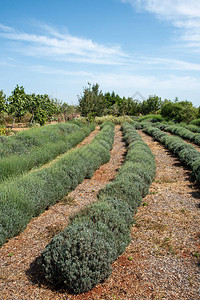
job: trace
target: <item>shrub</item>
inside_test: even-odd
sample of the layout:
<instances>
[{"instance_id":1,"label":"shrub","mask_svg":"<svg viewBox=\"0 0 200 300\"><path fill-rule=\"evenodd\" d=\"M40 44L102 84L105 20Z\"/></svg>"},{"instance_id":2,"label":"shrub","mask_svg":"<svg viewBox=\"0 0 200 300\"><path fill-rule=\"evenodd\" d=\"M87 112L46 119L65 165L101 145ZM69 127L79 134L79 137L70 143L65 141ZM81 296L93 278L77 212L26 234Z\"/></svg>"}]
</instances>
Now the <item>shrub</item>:
<instances>
[{"instance_id":1,"label":"shrub","mask_svg":"<svg viewBox=\"0 0 200 300\"><path fill-rule=\"evenodd\" d=\"M82 293L94 287L96 283L102 281L109 276L112 270L110 264L112 261L113 246L111 243L107 243L103 234L99 231L90 228L84 224L74 224L64 229L66 230L54 237L49 245L45 249L42 254L42 265L45 273L46 279L52 283L57 284L63 284L68 287L69 290L74 293Z\"/></svg>"},{"instance_id":2,"label":"shrub","mask_svg":"<svg viewBox=\"0 0 200 300\"><path fill-rule=\"evenodd\" d=\"M42 253L42 264L45 276L47 280L55 284L59 282L63 284L74 293L80 293L88 291L95 285L108 277L111 271L111 263L123 252L130 241L130 228L133 222L132 216L141 202L142 195L146 193L155 173L154 157L148 147L146 147L132 125L127 123L122 126L127 144L129 144L128 151L125 161L114 181L108 184L99 193L98 197L100 200L74 215L70 220L70 224L65 230L55 237ZM138 160L140 156L139 151L144 155L145 159L144 163ZM102 130L107 126L103 126Z\"/></svg>"},{"instance_id":3,"label":"shrub","mask_svg":"<svg viewBox=\"0 0 200 300\"><path fill-rule=\"evenodd\" d=\"M199 119L195 119L190 122L191 125L200 126L200 117Z\"/></svg>"},{"instance_id":4,"label":"shrub","mask_svg":"<svg viewBox=\"0 0 200 300\"><path fill-rule=\"evenodd\" d=\"M200 133L196 133L190 131L192 130L187 129L188 127L189 126L185 126L183 127L179 125L168 125L159 123L155 125L155 126L162 130L166 131L179 136L190 141L196 143L194 144L200 145Z\"/></svg>"},{"instance_id":5,"label":"shrub","mask_svg":"<svg viewBox=\"0 0 200 300\"><path fill-rule=\"evenodd\" d=\"M47 136L45 139L46 143L42 145L43 141L38 140L31 134L23 136L22 143L20 146L21 140L18 135L14 141L13 139L10 145L13 151L15 150L16 154L6 155L5 146L8 143L5 140L2 146L0 143L0 149L4 155L0 160L0 181L4 180L10 176L12 176L28 171L34 167L38 167L48 162L57 156L69 150L75 146L85 138L94 128L94 124L89 127L81 127L74 124L72 128L67 126L67 132L63 134L63 131L66 131L66 128L62 126L59 127L59 133L62 137L62 139L58 138L57 137L54 132L47 131L46 133L43 129L43 133ZM41 145L36 147L37 140ZM19 156L19 152L21 153ZM23 153L20 152L23 151Z\"/></svg>"},{"instance_id":6,"label":"shrub","mask_svg":"<svg viewBox=\"0 0 200 300\"><path fill-rule=\"evenodd\" d=\"M120 125L125 122L132 122L132 120L130 116L122 116L118 117L110 115L106 115L108 116L99 117L95 117L94 122L98 125L102 124L103 123L108 121L111 122L116 125Z\"/></svg>"},{"instance_id":7,"label":"shrub","mask_svg":"<svg viewBox=\"0 0 200 300\"><path fill-rule=\"evenodd\" d=\"M0 211L3 212L0 216L0 223L3 227L1 235L0 246L8 239L17 234L26 227L27 223L34 217L41 213L46 208L65 196L79 184L83 181L83 179L93 172L102 164L108 161L110 157L109 150L113 141L111 138L109 146L103 147L101 143L103 139L113 135L112 133L114 130L113 126L105 125L100 133L101 139L97 139L90 144L77 149L75 149L64 155L53 163L39 170L35 170L29 173L20 176L11 180L6 180L0 187L1 192L0 197Z\"/></svg>"},{"instance_id":8,"label":"shrub","mask_svg":"<svg viewBox=\"0 0 200 300\"><path fill-rule=\"evenodd\" d=\"M7 126L0 126L0 136L9 136L11 133L11 129L7 128L5 127Z\"/></svg>"},{"instance_id":9,"label":"shrub","mask_svg":"<svg viewBox=\"0 0 200 300\"><path fill-rule=\"evenodd\" d=\"M150 115L141 116L138 121L140 122L144 121L148 121L147 120L152 122L154 123L163 121L164 119L161 115L157 114L148 114Z\"/></svg>"},{"instance_id":10,"label":"shrub","mask_svg":"<svg viewBox=\"0 0 200 300\"><path fill-rule=\"evenodd\" d=\"M129 205L128 206L125 202L121 213L120 209L118 208L122 208L122 200L115 198L111 198L105 199L104 197L104 201L99 201L91 205L77 214L71 218L72 224L77 223L84 223L88 222L92 225L89 227L96 230L100 230L102 222L107 228L105 238L109 242L111 241L114 246L115 252L116 252L113 260L117 258L125 249L127 245L130 241L130 235L129 230L132 223L132 212Z\"/></svg>"},{"instance_id":11,"label":"shrub","mask_svg":"<svg viewBox=\"0 0 200 300\"><path fill-rule=\"evenodd\" d=\"M193 146L186 143L180 138L174 136L170 136L167 134L161 131L160 129L150 126L143 129L146 133L152 136L157 140L165 145L170 151L178 156L181 162L182 162L192 169L192 173L197 182L200 182L199 169L200 152L193 147Z\"/></svg>"}]
</instances>

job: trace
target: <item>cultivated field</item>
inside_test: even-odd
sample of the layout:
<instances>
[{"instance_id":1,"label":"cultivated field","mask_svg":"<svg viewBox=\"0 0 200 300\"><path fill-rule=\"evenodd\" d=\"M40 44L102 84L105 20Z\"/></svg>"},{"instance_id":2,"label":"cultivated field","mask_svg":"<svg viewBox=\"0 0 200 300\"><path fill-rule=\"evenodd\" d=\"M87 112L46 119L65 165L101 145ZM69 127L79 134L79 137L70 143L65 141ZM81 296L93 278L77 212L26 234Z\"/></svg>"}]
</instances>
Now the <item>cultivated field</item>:
<instances>
[{"instance_id":1,"label":"cultivated field","mask_svg":"<svg viewBox=\"0 0 200 300\"><path fill-rule=\"evenodd\" d=\"M4 299L199 299L200 236L199 227L200 223L199 210L200 155L197 131L188 145L188 135L182 138L172 135L180 133L178 129L168 132L169 128L161 124L126 122L121 126L106 122L95 129L94 125L86 126L71 122L61 125L26 131L15 136L3 137L0 144L1 155L0 162L1 174L0 197L0 291ZM185 128L185 133L192 132L193 128Z\"/></svg>"}]
</instances>

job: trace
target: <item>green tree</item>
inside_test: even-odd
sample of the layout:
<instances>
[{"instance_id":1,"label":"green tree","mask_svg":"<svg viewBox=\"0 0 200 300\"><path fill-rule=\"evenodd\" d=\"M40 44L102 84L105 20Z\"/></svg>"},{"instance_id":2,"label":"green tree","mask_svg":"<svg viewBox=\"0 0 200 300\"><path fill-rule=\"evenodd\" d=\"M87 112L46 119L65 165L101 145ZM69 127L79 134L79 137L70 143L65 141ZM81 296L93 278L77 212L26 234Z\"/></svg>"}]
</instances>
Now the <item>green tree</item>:
<instances>
[{"instance_id":1,"label":"green tree","mask_svg":"<svg viewBox=\"0 0 200 300\"><path fill-rule=\"evenodd\" d=\"M6 112L7 108L6 101L6 96L3 91L4 90L0 90L0 113Z\"/></svg>"},{"instance_id":2,"label":"green tree","mask_svg":"<svg viewBox=\"0 0 200 300\"><path fill-rule=\"evenodd\" d=\"M8 98L8 111L9 115L12 115L13 119L13 121L12 128L14 125L16 117L20 120L21 120L21 117L24 116L27 110L27 96L24 90L24 88L23 86L19 87L18 84L15 89L12 91L12 95Z\"/></svg>"},{"instance_id":3,"label":"green tree","mask_svg":"<svg viewBox=\"0 0 200 300\"><path fill-rule=\"evenodd\" d=\"M47 94L43 95L38 95L32 94L27 96L27 110L31 113L32 117L31 116L30 125L34 122L41 124L39 125L44 125L47 120L51 121L51 117L55 114L58 114L60 111L60 105L57 101L50 99L48 95Z\"/></svg>"},{"instance_id":4,"label":"green tree","mask_svg":"<svg viewBox=\"0 0 200 300\"><path fill-rule=\"evenodd\" d=\"M149 98L148 99L143 101L141 107L141 113L145 115L148 114L152 113L155 114L161 107L162 102L160 97L159 97L155 95L153 96L149 96Z\"/></svg>"},{"instance_id":5,"label":"green tree","mask_svg":"<svg viewBox=\"0 0 200 300\"><path fill-rule=\"evenodd\" d=\"M182 101L178 102L176 99L175 102L171 102L165 103L161 109L161 115L166 118L170 119L174 119L177 122L185 122L189 123L191 120L196 118L198 113L196 108L193 106L192 102L187 101Z\"/></svg>"},{"instance_id":6,"label":"green tree","mask_svg":"<svg viewBox=\"0 0 200 300\"><path fill-rule=\"evenodd\" d=\"M7 109L6 96L3 91L4 90L0 90L0 123L4 123L5 122L4 113L7 112Z\"/></svg>"},{"instance_id":7,"label":"green tree","mask_svg":"<svg viewBox=\"0 0 200 300\"><path fill-rule=\"evenodd\" d=\"M200 105L198 108L197 118L200 118Z\"/></svg>"},{"instance_id":8,"label":"green tree","mask_svg":"<svg viewBox=\"0 0 200 300\"><path fill-rule=\"evenodd\" d=\"M86 117L91 120L93 118L96 116L102 116L105 107L104 103L104 99L103 94L101 90L99 90L99 84L95 83L97 84L92 85L89 83L88 82L88 87L84 88L83 95L82 95L78 97L79 105L79 109L82 116Z\"/></svg>"},{"instance_id":9,"label":"green tree","mask_svg":"<svg viewBox=\"0 0 200 300\"><path fill-rule=\"evenodd\" d=\"M70 105L66 103L63 103L61 106L60 111L64 116L65 123L67 121L69 121L70 117L71 116L77 112L77 107L73 105Z\"/></svg>"}]
</instances>

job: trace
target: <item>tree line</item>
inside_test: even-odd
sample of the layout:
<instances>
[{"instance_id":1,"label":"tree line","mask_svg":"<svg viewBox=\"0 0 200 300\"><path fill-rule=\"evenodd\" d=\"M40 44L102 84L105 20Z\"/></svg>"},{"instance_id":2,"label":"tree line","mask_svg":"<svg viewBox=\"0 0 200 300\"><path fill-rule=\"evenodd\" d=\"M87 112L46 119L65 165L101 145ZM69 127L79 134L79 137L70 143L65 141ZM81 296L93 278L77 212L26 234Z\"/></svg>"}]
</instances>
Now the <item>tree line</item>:
<instances>
[{"instance_id":1,"label":"tree line","mask_svg":"<svg viewBox=\"0 0 200 300\"><path fill-rule=\"evenodd\" d=\"M44 125L46 121L51 121L53 116L57 116L62 113L64 116L64 120L67 121L68 116L76 111L76 107L72 105L68 105L67 103L63 103L55 99L51 99L47 94L42 95L33 93L31 94L26 94L23 86L20 87L17 85L8 98L4 93L3 90L0 90L0 112L1 120L3 123L4 114L7 114L12 117L13 121L12 127L13 127L16 119L20 122L22 118L25 114L29 113L29 124L39 123L40 125Z\"/></svg>"},{"instance_id":2,"label":"tree line","mask_svg":"<svg viewBox=\"0 0 200 300\"><path fill-rule=\"evenodd\" d=\"M92 84L88 83L88 87L84 88L83 94L78 97L79 103L79 110L82 116L87 117L89 120L94 118L96 116L103 116L108 114L118 116L128 115L132 116L154 114L161 114L164 118L173 119L178 122L189 122L193 119L200 118L200 108L195 108L191 102L186 100L184 101L178 101L178 97L173 101L167 99L163 100L159 97L155 95L153 96L149 96L148 100L139 101L130 97L126 98L125 97L121 98L118 94L115 94L114 90L111 94L110 92L104 93L100 90L99 84Z\"/></svg>"},{"instance_id":3,"label":"tree line","mask_svg":"<svg viewBox=\"0 0 200 300\"><path fill-rule=\"evenodd\" d=\"M83 89L83 93L78 98L79 106L69 105L56 99L52 99L46 94L42 95L33 93L29 94L25 93L24 86L19 87L18 84L8 98L1 89L0 92L0 123L3 115L7 114L12 117L14 126L16 118L19 122L23 116L28 113L29 115L29 124L38 123L43 126L47 121L51 121L53 116L58 116L62 114L64 121L68 120L70 114L77 113L91 121L97 116L101 117L106 115L121 116L127 115L132 116L155 114L160 114L167 119L172 119L178 122L189 122L194 119L200 118L200 107L196 109L190 101L178 101L177 98L173 101L167 99L163 100L159 97L155 95L151 96L147 99L142 101L128 97L129 98L121 97L113 91L112 93L108 92L104 93L101 91L98 83L92 85L88 82L88 86Z\"/></svg>"}]
</instances>

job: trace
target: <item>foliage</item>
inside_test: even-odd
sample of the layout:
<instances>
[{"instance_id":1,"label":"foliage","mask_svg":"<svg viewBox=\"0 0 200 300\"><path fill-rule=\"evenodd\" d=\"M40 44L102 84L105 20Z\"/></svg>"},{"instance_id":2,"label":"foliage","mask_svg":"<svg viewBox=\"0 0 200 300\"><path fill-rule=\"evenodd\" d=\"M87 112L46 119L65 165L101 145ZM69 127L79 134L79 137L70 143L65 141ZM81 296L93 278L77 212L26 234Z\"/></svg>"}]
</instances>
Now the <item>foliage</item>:
<instances>
[{"instance_id":1,"label":"foliage","mask_svg":"<svg viewBox=\"0 0 200 300\"><path fill-rule=\"evenodd\" d=\"M85 88L83 92L83 96L79 96L78 102L79 100L79 109L81 113L82 116L86 117L90 120L91 120L96 116L101 116L104 109L104 107L103 94L101 90L99 90L99 85L97 84L91 86L90 82L89 84L88 82L88 87Z\"/></svg>"},{"instance_id":2,"label":"foliage","mask_svg":"<svg viewBox=\"0 0 200 300\"><path fill-rule=\"evenodd\" d=\"M33 94L25 96L27 97L27 103L26 107L27 109L31 114L30 124L34 123L32 122L39 123L40 125L44 125L47 120L51 120L51 117L59 112L59 105L53 100L51 100L47 94L43 95L38 95Z\"/></svg>"},{"instance_id":3,"label":"foliage","mask_svg":"<svg viewBox=\"0 0 200 300\"><path fill-rule=\"evenodd\" d=\"M6 96L3 92L3 90L0 90L0 114L4 112L6 112L7 108L6 101Z\"/></svg>"},{"instance_id":4,"label":"foliage","mask_svg":"<svg viewBox=\"0 0 200 300\"><path fill-rule=\"evenodd\" d=\"M162 130L172 133L190 141L196 143L194 144L200 145L200 133L195 133L188 129L179 125L170 125L159 123L158 123L154 125Z\"/></svg>"},{"instance_id":5,"label":"foliage","mask_svg":"<svg viewBox=\"0 0 200 300\"><path fill-rule=\"evenodd\" d=\"M195 119L190 122L190 124L198 126L200 126L200 117L199 119Z\"/></svg>"},{"instance_id":6,"label":"foliage","mask_svg":"<svg viewBox=\"0 0 200 300\"><path fill-rule=\"evenodd\" d=\"M86 127L80 128L81 127L72 123L63 123L65 124L46 125L41 131L41 128L34 129L30 129L26 134L17 134L8 139L3 139L0 145L2 159L1 157L0 162L0 182L6 178L10 176L14 176L18 174L26 172L34 167L38 167L48 162L57 156L69 150L75 146L85 138L94 128L94 124Z\"/></svg>"},{"instance_id":7,"label":"foliage","mask_svg":"<svg viewBox=\"0 0 200 300\"><path fill-rule=\"evenodd\" d=\"M147 115L139 117L138 121L141 122L145 121L149 121L154 123L163 121L163 117L159 114L147 114Z\"/></svg>"},{"instance_id":8,"label":"foliage","mask_svg":"<svg viewBox=\"0 0 200 300\"><path fill-rule=\"evenodd\" d=\"M115 125L119 125L125 122L132 122L132 121L131 117L127 116L120 116L118 117L110 115L106 115L108 116L99 117L95 117L94 122L98 125L99 125L107 121L109 121L115 124Z\"/></svg>"},{"instance_id":9,"label":"foliage","mask_svg":"<svg viewBox=\"0 0 200 300\"><path fill-rule=\"evenodd\" d=\"M144 191L145 180L139 171L141 166L134 165L139 157L134 161L135 154L134 149L138 145L137 153L140 148L141 157L146 156L145 164L146 170L149 179L148 184L152 182L155 171L154 158L149 148L143 142L132 125L126 123L123 127L125 138L128 144L128 155L115 180L99 192L99 201L87 207L73 216L70 221L70 225L62 232L53 238L51 242L42 253L42 264L45 276L47 280L55 284L59 282L74 293L82 293L87 291L110 275L111 269L111 263L123 252L130 241L130 228L133 222L132 217L137 207L141 202L141 198ZM107 125L103 124L102 131ZM130 172L127 172L129 166Z\"/></svg>"},{"instance_id":10,"label":"foliage","mask_svg":"<svg viewBox=\"0 0 200 300\"><path fill-rule=\"evenodd\" d=\"M54 114L58 114L60 111L61 102L60 104L59 101L51 99L47 94L44 95L26 94L23 86L20 87L17 85L10 96L6 99L6 97L3 93L3 91L0 91L0 113L6 112L13 117L13 127L17 117L21 121L22 118L28 111L31 115L30 123L38 123L43 126L46 121L51 119Z\"/></svg>"},{"instance_id":11,"label":"foliage","mask_svg":"<svg viewBox=\"0 0 200 300\"><path fill-rule=\"evenodd\" d=\"M65 122L70 120L70 117L77 112L77 107L73 105L68 105L67 103L63 103L60 107L60 113L63 114L64 118L64 120Z\"/></svg>"},{"instance_id":12,"label":"foliage","mask_svg":"<svg viewBox=\"0 0 200 300\"><path fill-rule=\"evenodd\" d=\"M190 125L185 125L183 126L193 132L200 133L200 127L192 124L188 124Z\"/></svg>"},{"instance_id":13,"label":"foliage","mask_svg":"<svg viewBox=\"0 0 200 300\"><path fill-rule=\"evenodd\" d=\"M62 156L53 163L45 167L14 178L3 182L0 186L1 193L0 198L0 246L10 238L22 231L33 217L37 216L48 207L65 196L87 177L88 171L88 167L98 168L102 164L109 161L110 157L109 150L112 146L114 135L114 126L106 124L102 129L95 140L92 141L91 144L73 150ZM106 141L105 145L102 141ZM94 159L96 163L92 163Z\"/></svg>"},{"instance_id":14,"label":"foliage","mask_svg":"<svg viewBox=\"0 0 200 300\"><path fill-rule=\"evenodd\" d=\"M173 119L177 122L185 122L189 123L191 120L196 118L197 114L197 110L193 105L192 103L188 101L182 101L173 103L171 101L167 103L163 105L163 106L161 109L161 114L164 118Z\"/></svg>"},{"instance_id":15,"label":"foliage","mask_svg":"<svg viewBox=\"0 0 200 300\"><path fill-rule=\"evenodd\" d=\"M145 115L150 114L154 114L159 110L161 109L161 98L155 95L153 96L149 96L149 98L148 99L143 101L141 105L141 113Z\"/></svg>"},{"instance_id":16,"label":"foliage","mask_svg":"<svg viewBox=\"0 0 200 300\"><path fill-rule=\"evenodd\" d=\"M182 162L190 168L191 168L194 177L199 184L200 180L200 152L193 147L193 146L186 143L180 138L175 136L171 136L166 133L162 132L160 129L149 125L149 127L146 127L142 130L148 134L152 136L157 140L165 145L170 151L178 156L181 162Z\"/></svg>"},{"instance_id":17,"label":"foliage","mask_svg":"<svg viewBox=\"0 0 200 300\"><path fill-rule=\"evenodd\" d=\"M12 130L5 127L6 126L1 126L0 129L0 136L6 136L10 135L11 131Z\"/></svg>"},{"instance_id":18,"label":"foliage","mask_svg":"<svg viewBox=\"0 0 200 300\"><path fill-rule=\"evenodd\" d=\"M84 224L74 224L68 227L65 231L54 237L49 245L45 249L42 254L42 263L45 274L47 280L57 285L60 284L67 286L69 290L74 293L82 293L94 287L96 283L102 281L109 276L111 272L111 268L110 264L112 260L112 255L113 249L111 243L107 243L102 232L89 228L88 224L82 223Z\"/></svg>"},{"instance_id":19,"label":"foliage","mask_svg":"<svg viewBox=\"0 0 200 300\"><path fill-rule=\"evenodd\" d=\"M14 120L13 124L14 126L15 119L16 117L20 119L23 115L25 115L27 109L26 96L23 86L19 87L18 84L14 90L13 90L12 94L8 99L8 113L12 115Z\"/></svg>"}]
</instances>

